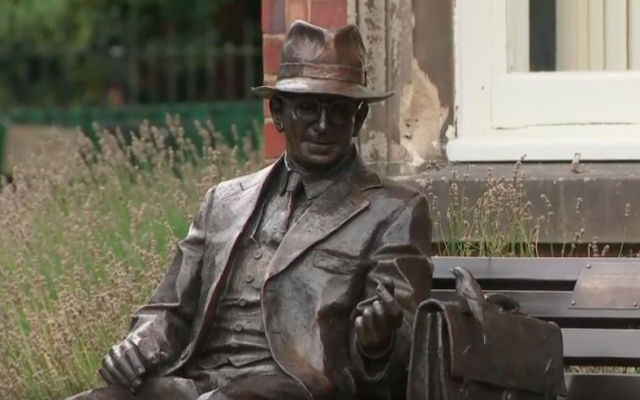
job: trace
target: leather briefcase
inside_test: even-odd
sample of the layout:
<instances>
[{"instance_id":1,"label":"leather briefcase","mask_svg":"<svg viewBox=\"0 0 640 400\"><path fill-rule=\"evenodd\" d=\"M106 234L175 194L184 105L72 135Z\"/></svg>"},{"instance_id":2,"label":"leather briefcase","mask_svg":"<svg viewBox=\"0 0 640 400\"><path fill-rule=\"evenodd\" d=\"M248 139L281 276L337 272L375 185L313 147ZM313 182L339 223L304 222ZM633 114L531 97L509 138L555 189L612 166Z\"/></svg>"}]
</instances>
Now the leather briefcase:
<instances>
[{"instance_id":1,"label":"leather briefcase","mask_svg":"<svg viewBox=\"0 0 640 400\"><path fill-rule=\"evenodd\" d=\"M414 323L414 334L406 400L550 400L566 394L563 363L563 347L561 331L556 324L536 319L520 313L507 311L496 306L487 310L485 315L486 343L484 343L482 327L472 315L463 312L458 303L429 299L419 305Z\"/></svg>"}]
</instances>

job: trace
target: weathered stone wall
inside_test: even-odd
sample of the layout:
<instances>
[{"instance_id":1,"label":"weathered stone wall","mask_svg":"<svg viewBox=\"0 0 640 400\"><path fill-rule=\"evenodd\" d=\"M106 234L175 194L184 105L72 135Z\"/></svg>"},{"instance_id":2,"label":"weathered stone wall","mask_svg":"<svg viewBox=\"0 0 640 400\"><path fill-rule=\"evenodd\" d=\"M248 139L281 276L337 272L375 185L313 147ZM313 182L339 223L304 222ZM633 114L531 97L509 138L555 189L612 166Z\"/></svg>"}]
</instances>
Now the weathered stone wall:
<instances>
[{"instance_id":1,"label":"weathered stone wall","mask_svg":"<svg viewBox=\"0 0 640 400\"><path fill-rule=\"evenodd\" d=\"M364 34L370 57L371 84L378 89L394 91L397 95L372 110L372 115L361 137L361 148L363 156L373 165L377 165L379 170L393 176L412 174L424 170L428 161L443 159L443 145L448 128L453 122L453 0L352 0L356 5L356 20Z\"/></svg>"}]
</instances>

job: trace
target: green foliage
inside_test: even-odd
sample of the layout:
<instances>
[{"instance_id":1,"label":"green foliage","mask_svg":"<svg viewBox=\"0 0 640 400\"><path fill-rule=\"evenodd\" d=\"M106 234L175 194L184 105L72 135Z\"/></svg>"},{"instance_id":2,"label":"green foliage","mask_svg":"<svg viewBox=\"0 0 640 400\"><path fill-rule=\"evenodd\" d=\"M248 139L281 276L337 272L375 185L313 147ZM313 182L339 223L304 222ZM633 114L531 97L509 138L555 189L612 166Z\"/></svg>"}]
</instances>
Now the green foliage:
<instances>
[{"instance_id":1,"label":"green foliage","mask_svg":"<svg viewBox=\"0 0 640 400\"><path fill-rule=\"evenodd\" d=\"M172 30L181 33L176 36L185 40L195 37L209 36L220 11L230 4L242 0L222 0L210 1L188 0L6 0L0 3L0 47L5 49L11 46L27 43L43 49L59 45L64 45L76 50L86 50L106 40L115 40L126 35L134 35L143 40L151 40L164 36Z\"/></svg>"},{"instance_id":2,"label":"green foliage","mask_svg":"<svg viewBox=\"0 0 640 400\"><path fill-rule=\"evenodd\" d=\"M148 92L135 92L136 102L170 101L167 86L179 80L182 88L186 87L188 81L204 75L204 71L212 69L211 64L214 58L210 53L227 41L239 42L238 38L260 45L259 26L246 36L243 28L250 20L258 24L260 3L235 0L4 0L0 2L0 109L15 106L101 105L109 103L107 93L109 89L123 92L143 89ZM183 95L180 99L171 100L196 101ZM205 86L201 81L192 86Z\"/></svg>"},{"instance_id":3,"label":"green foliage","mask_svg":"<svg viewBox=\"0 0 640 400\"><path fill-rule=\"evenodd\" d=\"M41 42L44 37L46 41L55 42L60 33L60 23L64 20L71 2L63 0L50 0L46 1L30 0L11 0L0 2L0 44L4 49L8 46L23 42L28 38L32 39L36 42Z\"/></svg>"}]
</instances>

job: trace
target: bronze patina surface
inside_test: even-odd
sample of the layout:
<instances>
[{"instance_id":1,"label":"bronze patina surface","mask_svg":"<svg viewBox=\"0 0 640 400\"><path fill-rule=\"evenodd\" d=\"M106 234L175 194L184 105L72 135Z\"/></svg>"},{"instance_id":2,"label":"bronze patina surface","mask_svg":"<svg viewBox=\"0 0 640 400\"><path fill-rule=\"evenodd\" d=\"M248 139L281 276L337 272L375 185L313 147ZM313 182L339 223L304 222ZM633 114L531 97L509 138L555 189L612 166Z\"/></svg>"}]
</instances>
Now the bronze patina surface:
<instances>
[{"instance_id":1,"label":"bronze patina surface","mask_svg":"<svg viewBox=\"0 0 640 400\"><path fill-rule=\"evenodd\" d=\"M358 28L352 24L333 32L298 20L291 26L285 39L280 76L275 86L254 89L257 94L268 99L276 128L285 136L286 152L277 162L256 173L222 182L208 190L186 237L179 243L170 267L148 303L135 312L127 338L109 351L99 372L108 386L73 396L74 400L120 400L293 399L400 398L405 390L414 315L418 304L429 297L433 270L430 254L432 224L425 195L376 173L363 162L353 144L369 111L368 104L389 97L391 93L376 93L366 87L365 50Z\"/></svg>"}]
</instances>

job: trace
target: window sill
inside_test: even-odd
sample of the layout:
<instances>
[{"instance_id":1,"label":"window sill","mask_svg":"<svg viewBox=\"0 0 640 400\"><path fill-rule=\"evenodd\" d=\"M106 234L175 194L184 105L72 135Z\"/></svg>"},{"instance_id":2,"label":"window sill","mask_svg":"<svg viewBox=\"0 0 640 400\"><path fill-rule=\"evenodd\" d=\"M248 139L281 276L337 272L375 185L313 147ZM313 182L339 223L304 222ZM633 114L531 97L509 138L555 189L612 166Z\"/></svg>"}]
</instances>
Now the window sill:
<instances>
[{"instance_id":1,"label":"window sill","mask_svg":"<svg viewBox=\"0 0 640 400\"><path fill-rule=\"evenodd\" d=\"M448 142L446 147L447 159L452 162L513 162L521 160L524 155L526 161L571 161L578 152L582 161L625 161L640 160L640 125L580 125L570 126L561 125L557 126L524 127L519 129L481 133L471 136L462 135Z\"/></svg>"}]
</instances>

